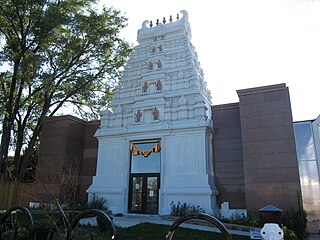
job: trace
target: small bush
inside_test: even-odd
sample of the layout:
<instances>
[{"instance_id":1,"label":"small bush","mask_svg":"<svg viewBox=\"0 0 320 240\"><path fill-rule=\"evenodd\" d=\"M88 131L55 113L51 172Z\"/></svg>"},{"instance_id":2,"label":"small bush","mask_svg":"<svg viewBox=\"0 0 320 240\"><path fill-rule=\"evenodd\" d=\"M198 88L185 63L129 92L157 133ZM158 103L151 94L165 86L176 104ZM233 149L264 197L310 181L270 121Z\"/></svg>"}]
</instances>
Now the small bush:
<instances>
[{"instance_id":1,"label":"small bush","mask_svg":"<svg viewBox=\"0 0 320 240\"><path fill-rule=\"evenodd\" d=\"M106 199L102 198L103 197L99 197L94 194L93 195L91 199L87 204L86 209L94 209L103 210L107 210L106 203L107 202Z\"/></svg>"},{"instance_id":2,"label":"small bush","mask_svg":"<svg viewBox=\"0 0 320 240\"><path fill-rule=\"evenodd\" d=\"M294 231L289 229L285 226L282 225L282 229L284 233L284 240L298 240L298 238Z\"/></svg>"},{"instance_id":3,"label":"small bush","mask_svg":"<svg viewBox=\"0 0 320 240\"><path fill-rule=\"evenodd\" d=\"M174 216L185 216L190 214L201 213L205 213L205 210L203 209L199 206L192 205L185 203L181 204L179 201L178 204L174 204L172 201L170 205L171 207L171 215Z\"/></svg>"},{"instance_id":4,"label":"small bush","mask_svg":"<svg viewBox=\"0 0 320 240\"><path fill-rule=\"evenodd\" d=\"M221 218L220 220L225 223L235 224L244 225L250 225L250 220L250 219L245 216L242 213L241 215L237 213L231 216L233 217L230 218ZM255 226L253 225L251 225L251 226Z\"/></svg>"},{"instance_id":5,"label":"small bush","mask_svg":"<svg viewBox=\"0 0 320 240\"><path fill-rule=\"evenodd\" d=\"M283 225L294 232L297 237L297 239L301 239L301 240L306 238L306 232L307 216L306 212L302 209L300 209L297 211L291 209L290 213L288 210L286 216L282 219Z\"/></svg>"}]
</instances>

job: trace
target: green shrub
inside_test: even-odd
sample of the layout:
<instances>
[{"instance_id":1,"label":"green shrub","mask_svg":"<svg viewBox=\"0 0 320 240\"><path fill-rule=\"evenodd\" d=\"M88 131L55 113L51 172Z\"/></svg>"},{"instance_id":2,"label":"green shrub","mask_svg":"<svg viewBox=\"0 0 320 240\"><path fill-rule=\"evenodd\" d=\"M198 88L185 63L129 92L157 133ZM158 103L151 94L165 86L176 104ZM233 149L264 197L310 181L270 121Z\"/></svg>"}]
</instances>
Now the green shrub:
<instances>
[{"instance_id":1,"label":"green shrub","mask_svg":"<svg viewBox=\"0 0 320 240\"><path fill-rule=\"evenodd\" d=\"M250 225L250 223L250 219L245 216L246 215L235 213L237 214L232 215L232 217L230 218L219 218L222 222L226 223L242 225ZM251 225L252 226L257 226L255 225Z\"/></svg>"},{"instance_id":2,"label":"green shrub","mask_svg":"<svg viewBox=\"0 0 320 240\"><path fill-rule=\"evenodd\" d=\"M0 239L13 239L13 236L15 236L19 238L27 238L26 236L30 235L29 234L29 228L25 226L16 226L16 229L7 229L1 234ZM15 237L14 239L16 239Z\"/></svg>"},{"instance_id":3,"label":"green shrub","mask_svg":"<svg viewBox=\"0 0 320 240\"><path fill-rule=\"evenodd\" d=\"M294 231L289 229L285 226L282 225L282 229L284 233L284 240L298 240L298 238Z\"/></svg>"},{"instance_id":4,"label":"green shrub","mask_svg":"<svg viewBox=\"0 0 320 240\"><path fill-rule=\"evenodd\" d=\"M306 232L307 216L306 212L302 209L300 209L297 211L291 209L290 213L288 210L286 216L282 219L283 225L292 230L298 238L298 239L302 239L301 240L306 238Z\"/></svg>"},{"instance_id":5,"label":"green shrub","mask_svg":"<svg viewBox=\"0 0 320 240\"><path fill-rule=\"evenodd\" d=\"M107 210L106 203L106 199L105 199L101 197L99 197L94 194L93 193L91 200L88 202L87 209L92 209Z\"/></svg>"},{"instance_id":6,"label":"green shrub","mask_svg":"<svg viewBox=\"0 0 320 240\"><path fill-rule=\"evenodd\" d=\"M178 204L174 204L172 201L170 205L171 207L171 215L174 216L185 216L189 214L201 213L205 213L205 210L203 209L199 206L192 205L185 203L181 204L179 201Z\"/></svg>"}]
</instances>

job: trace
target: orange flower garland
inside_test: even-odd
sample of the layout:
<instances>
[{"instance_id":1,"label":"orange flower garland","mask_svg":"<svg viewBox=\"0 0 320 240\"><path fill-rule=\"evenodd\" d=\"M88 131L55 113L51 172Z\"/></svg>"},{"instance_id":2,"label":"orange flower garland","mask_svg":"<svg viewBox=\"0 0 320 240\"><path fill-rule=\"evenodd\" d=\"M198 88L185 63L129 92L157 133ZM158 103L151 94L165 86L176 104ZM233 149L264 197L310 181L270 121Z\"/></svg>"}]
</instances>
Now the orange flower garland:
<instances>
[{"instance_id":1,"label":"orange flower garland","mask_svg":"<svg viewBox=\"0 0 320 240\"><path fill-rule=\"evenodd\" d=\"M147 157L153 152L159 152L161 149L161 145L159 140L151 149L147 150L141 150L137 148L133 143L131 146L131 150L133 155L135 156L140 155L144 155L142 156Z\"/></svg>"}]
</instances>

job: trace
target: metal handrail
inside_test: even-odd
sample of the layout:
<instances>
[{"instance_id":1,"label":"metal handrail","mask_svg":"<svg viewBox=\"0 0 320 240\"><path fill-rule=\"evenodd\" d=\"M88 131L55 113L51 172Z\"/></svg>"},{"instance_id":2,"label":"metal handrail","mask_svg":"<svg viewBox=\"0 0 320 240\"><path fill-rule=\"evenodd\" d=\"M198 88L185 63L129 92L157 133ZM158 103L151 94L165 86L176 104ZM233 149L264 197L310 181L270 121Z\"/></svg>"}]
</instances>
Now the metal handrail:
<instances>
[{"instance_id":1,"label":"metal handrail","mask_svg":"<svg viewBox=\"0 0 320 240\"><path fill-rule=\"evenodd\" d=\"M94 215L102 218L106 220L109 225L110 225L112 233L111 239L113 240L117 240L117 232L112 220L111 219L106 213L100 210L96 209L90 209L92 210L87 210L80 213L73 218L71 223L68 229L67 234L66 240L71 240L72 238L72 234L74 229L80 220L81 219L88 215Z\"/></svg>"},{"instance_id":2,"label":"metal handrail","mask_svg":"<svg viewBox=\"0 0 320 240\"><path fill-rule=\"evenodd\" d=\"M209 222L219 229L224 237L224 238L228 240L232 240L231 234L230 234L228 230L223 223L222 223L216 218L207 214L201 213L197 213L199 214L192 214L185 216L181 217L174 222L169 229L167 234L166 236L166 240L172 240L173 237L176 229L184 222L191 219L198 219L205 220Z\"/></svg>"},{"instance_id":3,"label":"metal handrail","mask_svg":"<svg viewBox=\"0 0 320 240\"><path fill-rule=\"evenodd\" d=\"M16 206L10 208L1 216L0 221L0 240L2 239L1 236L3 225L4 224L7 217L10 216L11 213L17 210L19 210L23 212L28 218L30 222L29 233L29 239L34 239L35 233L35 223L34 218L32 214L29 209L23 206ZM16 237L14 234L14 239L16 239Z\"/></svg>"}]
</instances>

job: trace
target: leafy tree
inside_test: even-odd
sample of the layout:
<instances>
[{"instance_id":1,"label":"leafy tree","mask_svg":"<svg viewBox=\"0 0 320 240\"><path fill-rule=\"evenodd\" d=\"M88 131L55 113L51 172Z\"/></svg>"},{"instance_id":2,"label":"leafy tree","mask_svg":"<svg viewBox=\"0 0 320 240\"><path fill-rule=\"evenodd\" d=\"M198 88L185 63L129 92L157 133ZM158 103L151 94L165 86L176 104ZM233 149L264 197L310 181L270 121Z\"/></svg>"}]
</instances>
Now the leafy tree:
<instances>
[{"instance_id":1,"label":"leafy tree","mask_svg":"<svg viewBox=\"0 0 320 240\"><path fill-rule=\"evenodd\" d=\"M131 46L125 41L119 37L119 31L126 26L127 18L115 9L104 7L100 10L96 10L95 0L2 0L0 6L0 112L1 133L0 156L0 180L5 178L8 155L10 148L14 149L15 155L10 176L21 181L26 178L26 170L37 154L37 148L43 120L47 116L52 116L65 107L73 107L79 115L86 118L97 117L99 111L110 100L114 83L121 75L121 71L131 50Z\"/></svg>"}]
</instances>

